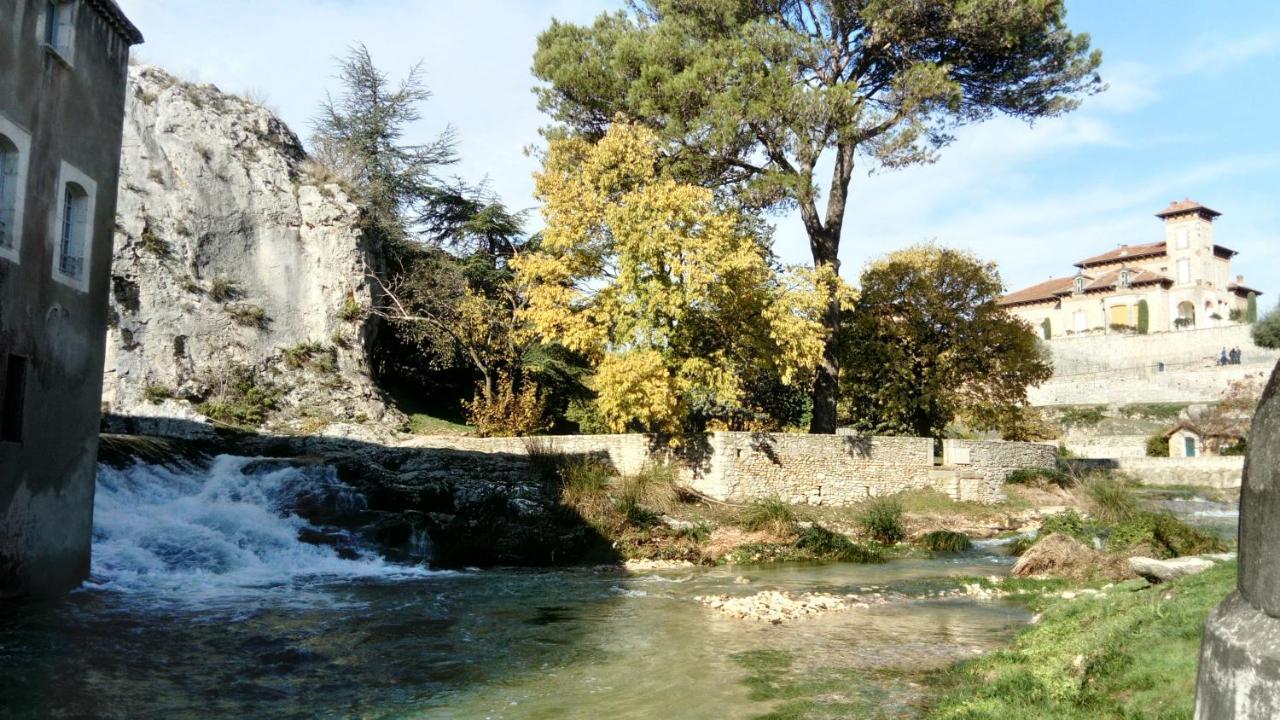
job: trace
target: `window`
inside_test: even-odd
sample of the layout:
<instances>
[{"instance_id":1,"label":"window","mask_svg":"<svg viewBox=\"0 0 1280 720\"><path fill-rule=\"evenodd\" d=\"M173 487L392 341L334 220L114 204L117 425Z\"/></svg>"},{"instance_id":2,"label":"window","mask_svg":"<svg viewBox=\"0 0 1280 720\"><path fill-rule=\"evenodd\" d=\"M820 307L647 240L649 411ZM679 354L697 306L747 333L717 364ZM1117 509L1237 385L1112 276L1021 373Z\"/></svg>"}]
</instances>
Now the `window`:
<instances>
[{"instance_id":1,"label":"window","mask_svg":"<svg viewBox=\"0 0 1280 720\"><path fill-rule=\"evenodd\" d=\"M1129 270L1125 269L1120 271L1119 276L1119 286L1122 288L1126 288L1130 286L1131 280L1131 274Z\"/></svg>"},{"instance_id":2,"label":"window","mask_svg":"<svg viewBox=\"0 0 1280 720\"><path fill-rule=\"evenodd\" d=\"M1075 293L1084 293L1085 280L1083 277L1076 277L1075 280Z\"/></svg>"},{"instance_id":3,"label":"window","mask_svg":"<svg viewBox=\"0 0 1280 720\"><path fill-rule=\"evenodd\" d=\"M1190 265L1190 259L1180 259L1177 264L1177 270L1178 284L1189 284L1191 280Z\"/></svg>"},{"instance_id":4,"label":"window","mask_svg":"<svg viewBox=\"0 0 1280 720\"><path fill-rule=\"evenodd\" d=\"M9 355L7 359L3 381L3 393L0 397L0 442L22 442L26 378L26 357Z\"/></svg>"},{"instance_id":5,"label":"window","mask_svg":"<svg viewBox=\"0 0 1280 720\"><path fill-rule=\"evenodd\" d=\"M1187 249L1189 246L1189 230L1184 227L1177 230L1177 249Z\"/></svg>"},{"instance_id":6,"label":"window","mask_svg":"<svg viewBox=\"0 0 1280 720\"><path fill-rule=\"evenodd\" d=\"M96 183L64 161L58 186L61 190L51 234L56 242L53 275L54 279L83 292L88 290L90 261L93 249L93 222L95 203Z\"/></svg>"},{"instance_id":7,"label":"window","mask_svg":"<svg viewBox=\"0 0 1280 720\"><path fill-rule=\"evenodd\" d=\"M0 258L18 263L21 240L26 173L30 136L0 115Z\"/></svg>"},{"instance_id":8,"label":"window","mask_svg":"<svg viewBox=\"0 0 1280 720\"><path fill-rule=\"evenodd\" d=\"M46 46L57 53L62 59L69 63L73 61L76 0L47 0L45 6L43 36L43 41Z\"/></svg>"}]
</instances>

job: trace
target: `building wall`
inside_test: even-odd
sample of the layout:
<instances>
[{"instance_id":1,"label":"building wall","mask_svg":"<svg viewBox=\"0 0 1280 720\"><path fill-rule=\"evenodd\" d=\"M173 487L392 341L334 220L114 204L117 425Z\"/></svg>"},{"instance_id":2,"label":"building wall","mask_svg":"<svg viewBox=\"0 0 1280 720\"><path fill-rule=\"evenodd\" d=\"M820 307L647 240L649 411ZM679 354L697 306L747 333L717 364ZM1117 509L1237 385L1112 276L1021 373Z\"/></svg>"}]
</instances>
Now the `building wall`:
<instances>
[{"instance_id":1,"label":"building wall","mask_svg":"<svg viewBox=\"0 0 1280 720\"><path fill-rule=\"evenodd\" d=\"M0 442L0 595L59 592L77 584L88 571L108 289L129 44L93 9L81 1L75 15L75 46L70 65L45 49L40 41L45 3L34 0L0 0L0 117L30 135L20 246L16 254L0 258L0 373L5 373L10 354L27 358L21 442ZM80 288L53 278L58 244L55 226L64 191L59 179L68 163L93 181L84 282Z\"/></svg>"}]
</instances>

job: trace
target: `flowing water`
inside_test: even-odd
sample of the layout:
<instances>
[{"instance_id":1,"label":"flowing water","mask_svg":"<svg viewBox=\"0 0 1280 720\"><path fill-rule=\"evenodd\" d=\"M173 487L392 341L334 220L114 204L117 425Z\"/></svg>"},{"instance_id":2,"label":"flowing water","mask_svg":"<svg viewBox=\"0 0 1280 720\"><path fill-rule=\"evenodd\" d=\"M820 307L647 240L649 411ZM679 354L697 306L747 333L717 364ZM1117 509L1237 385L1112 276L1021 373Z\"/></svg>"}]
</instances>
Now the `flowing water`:
<instances>
[{"instance_id":1,"label":"flowing water","mask_svg":"<svg viewBox=\"0 0 1280 720\"><path fill-rule=\"evenodd\" d=\"M325 467L298 468L223 456L204 466L168 467L138 464L124 470L100 466L91 583L59 604L0 604L0 716L83 718L750 718L769 712L771 704L752 699L742 658L762 649L789 653L796 672L840 668L848 680L839 692L882 709L888 717L908 716L920 692L912 675L1003 645L1030 617L1026 609L1007 601L927 597L964 576L1004 574L1010 563L991 542L963 555L871 565L832 564L671 570L633 576L607 569L432 571L422 562L388 562L351 529L313 526L290 511L302 505L358 514L364 502ZM732 620L704 608L694 598L712 593L750 594L769 589L862 594L890 590L907 599L775 626Z\"/></svg>"}]
</instances>

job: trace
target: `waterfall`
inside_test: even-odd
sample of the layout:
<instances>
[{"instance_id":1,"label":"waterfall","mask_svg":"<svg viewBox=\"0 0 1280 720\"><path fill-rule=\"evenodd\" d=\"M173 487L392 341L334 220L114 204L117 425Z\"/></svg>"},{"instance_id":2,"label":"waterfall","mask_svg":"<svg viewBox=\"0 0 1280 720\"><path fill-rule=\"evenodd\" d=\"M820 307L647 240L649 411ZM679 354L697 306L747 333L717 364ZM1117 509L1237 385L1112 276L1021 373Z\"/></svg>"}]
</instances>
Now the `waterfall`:
<instances>
[{"instance_id":1,"label":"waterfall","mask_svg":"<svg viewBox=\"0 0 1280 720\"><path fill-rule=\"evenodd\" d=\"M91 586L125 592L180 592L184 595L252 591L334 579L422 576L431 573L423 566L388 563L358 531L307 521L299 513L315 518L352 518L365 510L364 498L339 481L333 468L321 466L295 466L283 462L223 455L203 465L135 463L123 469L100 464L95 499ZM424 534L414 538L419 556L429 556L429 541Z\"/></svg>"}]
</instances>

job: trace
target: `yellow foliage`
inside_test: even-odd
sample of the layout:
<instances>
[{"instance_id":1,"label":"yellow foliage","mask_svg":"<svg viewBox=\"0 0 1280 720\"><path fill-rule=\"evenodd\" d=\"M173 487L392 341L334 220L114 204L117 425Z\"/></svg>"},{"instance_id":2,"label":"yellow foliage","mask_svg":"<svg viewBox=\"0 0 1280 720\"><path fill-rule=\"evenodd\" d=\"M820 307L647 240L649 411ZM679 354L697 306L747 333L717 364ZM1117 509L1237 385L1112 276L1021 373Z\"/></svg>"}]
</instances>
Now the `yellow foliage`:
<instances>
[{"instance_id":1,"label":"yellow foliage","mask_svg":"<svg viewBox=\"0 0 1280 720\"><path fill-rule=\"evenodd\" d=\"M655 136L645 128L618 121L597 144L575 138L554 141L535 183L546 221L541 247L511 261L528 302L521 316L536 334L586 355L597 367L594 384L599 412L611 429L676 430L694 407L707 417L742 410L742 372L749 363L773 368L785 383L806 383L820 358L826 332L820 318L833 294L848 294L833 271L791 271L780 277L772 268L768 250L737 211L720 206L711 190L678 182L659 173L659 148Z\"/></svg>"},{"instance_id":2,"label":"yellow foliage","mask_svg":"<svg viewBox=\"0 0 1280 720\"><path fill-rule=\"evenodd\" d=\"M513 381L509 374L502 372L497 380L492 394L486 394L482 387L471 402L463 402L469 424L473 425L481 435L486 437L503 436L524 436L547 430L550 425L547 418L545 399L535 383L526 380L518 393L515 389Z\"/></svg>"}]
</instances>

